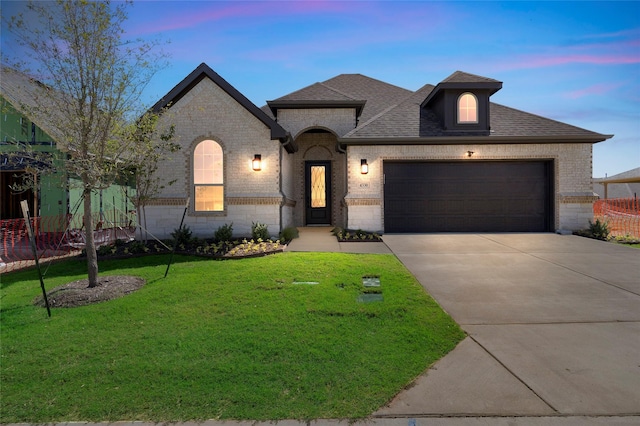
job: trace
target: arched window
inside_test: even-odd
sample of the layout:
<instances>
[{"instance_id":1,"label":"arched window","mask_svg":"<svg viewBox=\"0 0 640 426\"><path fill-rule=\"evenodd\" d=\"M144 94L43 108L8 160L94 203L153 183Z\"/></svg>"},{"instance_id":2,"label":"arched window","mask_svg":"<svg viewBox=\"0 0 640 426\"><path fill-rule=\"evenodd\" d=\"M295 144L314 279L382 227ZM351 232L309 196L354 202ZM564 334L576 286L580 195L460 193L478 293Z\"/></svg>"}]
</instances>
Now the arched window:
<instances>
[{"instance_id":1,"label":"arched window","mask_svg":"<svg viewBox=\"0 0 640 426\"><path fill-rule=\"evenodd\" d=\"M475 95L467 92L462 94L458 99L458 123L478 123L478 103L477 99Z\"/></svg>"},{"instance_id":2,"label":"arched window","mask_svg":"<svg viewBox=\"0 0 640 426\"><path fill-rule=\"evenodd\" d=\"M212 140L204 140L195 147L193 155L193 174L194 194L195 200L194 205L195 211L203 212L224 211L224 195L223 152L221 146L216 142Z\"/></svg>"}]
</instances>

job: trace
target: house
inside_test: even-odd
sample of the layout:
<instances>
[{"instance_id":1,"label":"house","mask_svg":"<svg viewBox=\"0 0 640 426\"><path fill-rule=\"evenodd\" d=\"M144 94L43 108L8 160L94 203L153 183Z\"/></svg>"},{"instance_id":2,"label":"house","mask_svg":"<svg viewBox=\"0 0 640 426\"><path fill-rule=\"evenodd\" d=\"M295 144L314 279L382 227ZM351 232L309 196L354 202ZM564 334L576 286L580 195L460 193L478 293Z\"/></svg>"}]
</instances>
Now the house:
<instances>
[{"instance_id":1,"label":"house","mask_svg":"<svg viewBox=\"0 0 640 426\"><path fill-rule=\"evenodd\" d=\"M597 178L593 180L594 191L601 199L622 198L632 198L636 199L640 193L640 167L628 171L611 176L602 178Z\"/></svg>"},{"instance_id":2,"label":"house","mask_svg":"<svg viewBox=\"0 0 640 426\"><path fill-rule=\"evenodd\" d=\"M1 112L0 141L0 220L21 219L23 215L20 206L20 201L27 199L31 216L40 217L39 223L49 231L62 231L67 225L67 214L75 214L75 226L81 227L83 207L79 201L82 193L78 179L65 173L63 160L68 153L58 143L63 137L52 123L56 116L49 111L43 113L37 102L41 90L51 90L41 82L21 72L2 66L0 70L0 98ZM131 184L123 182L95 192L92 196L93 209L100 214L99 220L105 220L109 222L121 222L122 213L135 209L126 195L133 194L134 189ZM30 188L23 184L25 176L30 184Z\"/></svg>"},{"instance_id":3,"label":"house","mask_svg":"<svg viewBox=\"0 0 640 426\"><path fill-rule=\"evenodd\" d=\"M592 190L592 145L611 137L490 102L491 96L503 87L500 81L457 71L436 85L426 85L414 92L359 74L343 74L270 101L260 109L214 71L203 63L154 105L154 111L165 110L163 119L174 124L181 151L162 165L162 174L168 183L162 193L147 205L147 222L152 233L165 237L177 228L188 201L185 222L196 235L211 236L220 225L233 223L235 234L248 235L253 221L267 224L272 235L285 227L323 225L383 232L547 232L584 228L593 216L592 203L596 198Z\"/></svg>"}]
</instances>

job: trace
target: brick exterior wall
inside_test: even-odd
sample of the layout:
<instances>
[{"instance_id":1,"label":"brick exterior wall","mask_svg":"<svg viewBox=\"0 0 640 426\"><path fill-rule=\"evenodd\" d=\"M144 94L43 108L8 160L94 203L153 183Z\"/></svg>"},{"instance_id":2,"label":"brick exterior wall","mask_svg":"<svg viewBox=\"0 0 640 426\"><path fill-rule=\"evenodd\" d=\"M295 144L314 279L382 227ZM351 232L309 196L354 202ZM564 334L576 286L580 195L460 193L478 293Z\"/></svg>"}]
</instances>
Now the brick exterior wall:
<instances>
[{"instance_id":1,"label":"brick exterior wall","mask_svg":"<svg viewBox=\"0 0 640 426\"><path fill-rule=\"evenodd\" d=\"M592 203L597 197L592 192L592 144L550 144L445 145L366 146L349 146L348 151L348 193L344 200L348 208L348 228L384 231L383 160L415 160L470 161L466 156L466 151L473 151L473 161L482 160L509 160L526 159L553 160L554 174L554 229L559 230L577 230L588 226L588 220L593 218ZM366 158L369 165L369 173L365 175L360 174L360 162L361 158Z\"/></svg>"},{"instance_id":2,"label":"brick exterior wall","mask_svg":"<svg viewBox=\"0 0 640 426\"><path fill-rule=\"evenodd\" d=\"M282 184L281 191L283 195L283 204L281 210L281 220L282 228L296 226L294 218L295 208L304 202L296 199L294 186L295 180L294 173L293 160L294 156L288 154L283 147L280 154L281 158L281 180Z\"/></svg>"},{"instance_id":3,"label":"brick exterior wall","mask_svg":"<svg viewBox=\"0 0 640 426\"><path fill-rule=\"evenodd\" d=\"M308 109L286 109L278 111L278 122L294 136L299 150L289 155L278 142L270 139L270 129L206 77L186 95L173 105L163 118L164 122L175 124L176 140L183 148L163 163L160 170L166 187L147 207L147 228L157 237L166 238L179 224L187 197L193 198L192 155L196 144L208 138L221 144L224 157L225 206L224 212L195 212L192 202L184 221L198 237L210 237L219 226L233 222L235 235L249 235L252 222L266 223L274 236L286 226L305 226L305 161L330 161L332 166L332 210L331 225L384 232L383 161L388 160L417 160L468 161L466 151L474 151L472 160L550 160L553 164L553 199L554 229L573 230L586 227L592 216L592 203L596 198L592 191L592 144L502 144L370 146L348 146L346 153L337 149L337 138L351 131L356 124L355 110L346 108ZM261 172L252 171L251 164L254 154L261 154L263 163ZM360 159L367 159L370 172L364 176L360 173ZM314 128L328 132L310 132Z\"/></svg>"},{"instance_id":4,"label":"brick exterior wall","mask_svg":"<svg viewBox=\"0 0 640 426\"><path fill-rule=\"evenodd\" d=\"M187 94L172 106L163 117L163 123L175 124L175 141L183 148L163 162L159 170L165 186L164 190L146 207L147 227L150 232L160 238L165 238L179 226L187 196L193 198L192 156L196 145L203 140L210 139L220 144L223 150L224 170L225 210L221 212L195 212L192 201L184 221L197 237L211 237L219 226L233 223L234 235L250 235L252 222L259 222L267 224L271 233L277 235L281 229L280 210L283 199L280 189L280 164L281 146L279 141L270 139L270 129L260 121L208 78L204 78ZM262 171L252 171L251 161L256 153L262 155Z\"/></svg>"}]
</instances>

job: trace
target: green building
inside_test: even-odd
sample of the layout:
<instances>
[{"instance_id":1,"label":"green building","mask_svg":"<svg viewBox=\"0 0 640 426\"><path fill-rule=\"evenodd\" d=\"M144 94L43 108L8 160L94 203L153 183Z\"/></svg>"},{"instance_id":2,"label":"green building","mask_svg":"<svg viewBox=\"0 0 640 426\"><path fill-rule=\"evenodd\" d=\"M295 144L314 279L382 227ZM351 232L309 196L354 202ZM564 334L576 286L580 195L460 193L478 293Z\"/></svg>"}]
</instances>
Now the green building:
<instances>
[{"instance_id":1,"label":"green building","mask_svg":"<svg viewBox=\"0 0 640 426\"><path fill-rule=\"evenodd\" d=\"M83 210L79 185L79 180L65 173L63 160L66 153L59 149L56 140L54 127L47 124L51 117L33 113L37 91L43 86L40 82L10 68L1 67L0 76L0 220L23 218L20 201L27 200L31 216L40 218L41 231L61 231L71 219L71 228L81 228ZM97 215L95 223L106 228L113 224L121 225L130 221L131 214L135 209L129 198L135 191L133 184L122 182L92 194L92 210ZM26 181L32 185L25 185Z\"/></svg>"}]
</instances>

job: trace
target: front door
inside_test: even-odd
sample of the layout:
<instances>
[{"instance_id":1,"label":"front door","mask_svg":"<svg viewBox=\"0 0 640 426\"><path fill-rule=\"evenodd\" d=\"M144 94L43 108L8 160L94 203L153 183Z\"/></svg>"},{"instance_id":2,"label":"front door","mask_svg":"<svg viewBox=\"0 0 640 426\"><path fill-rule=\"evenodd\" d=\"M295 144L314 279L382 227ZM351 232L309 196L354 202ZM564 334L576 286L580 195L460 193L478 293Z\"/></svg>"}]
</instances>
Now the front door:
<instances>
[{"instance_id":1,"label":"front door","mask_svg":"<svg viewBox=\"0 0 640 426\"><path fill-rule=\"evenodd\" d=\"M305 164L305 192L306 214L306 225L331 225L331 163L327 161L307 161Z\"/></svg>"}]
</instances>

